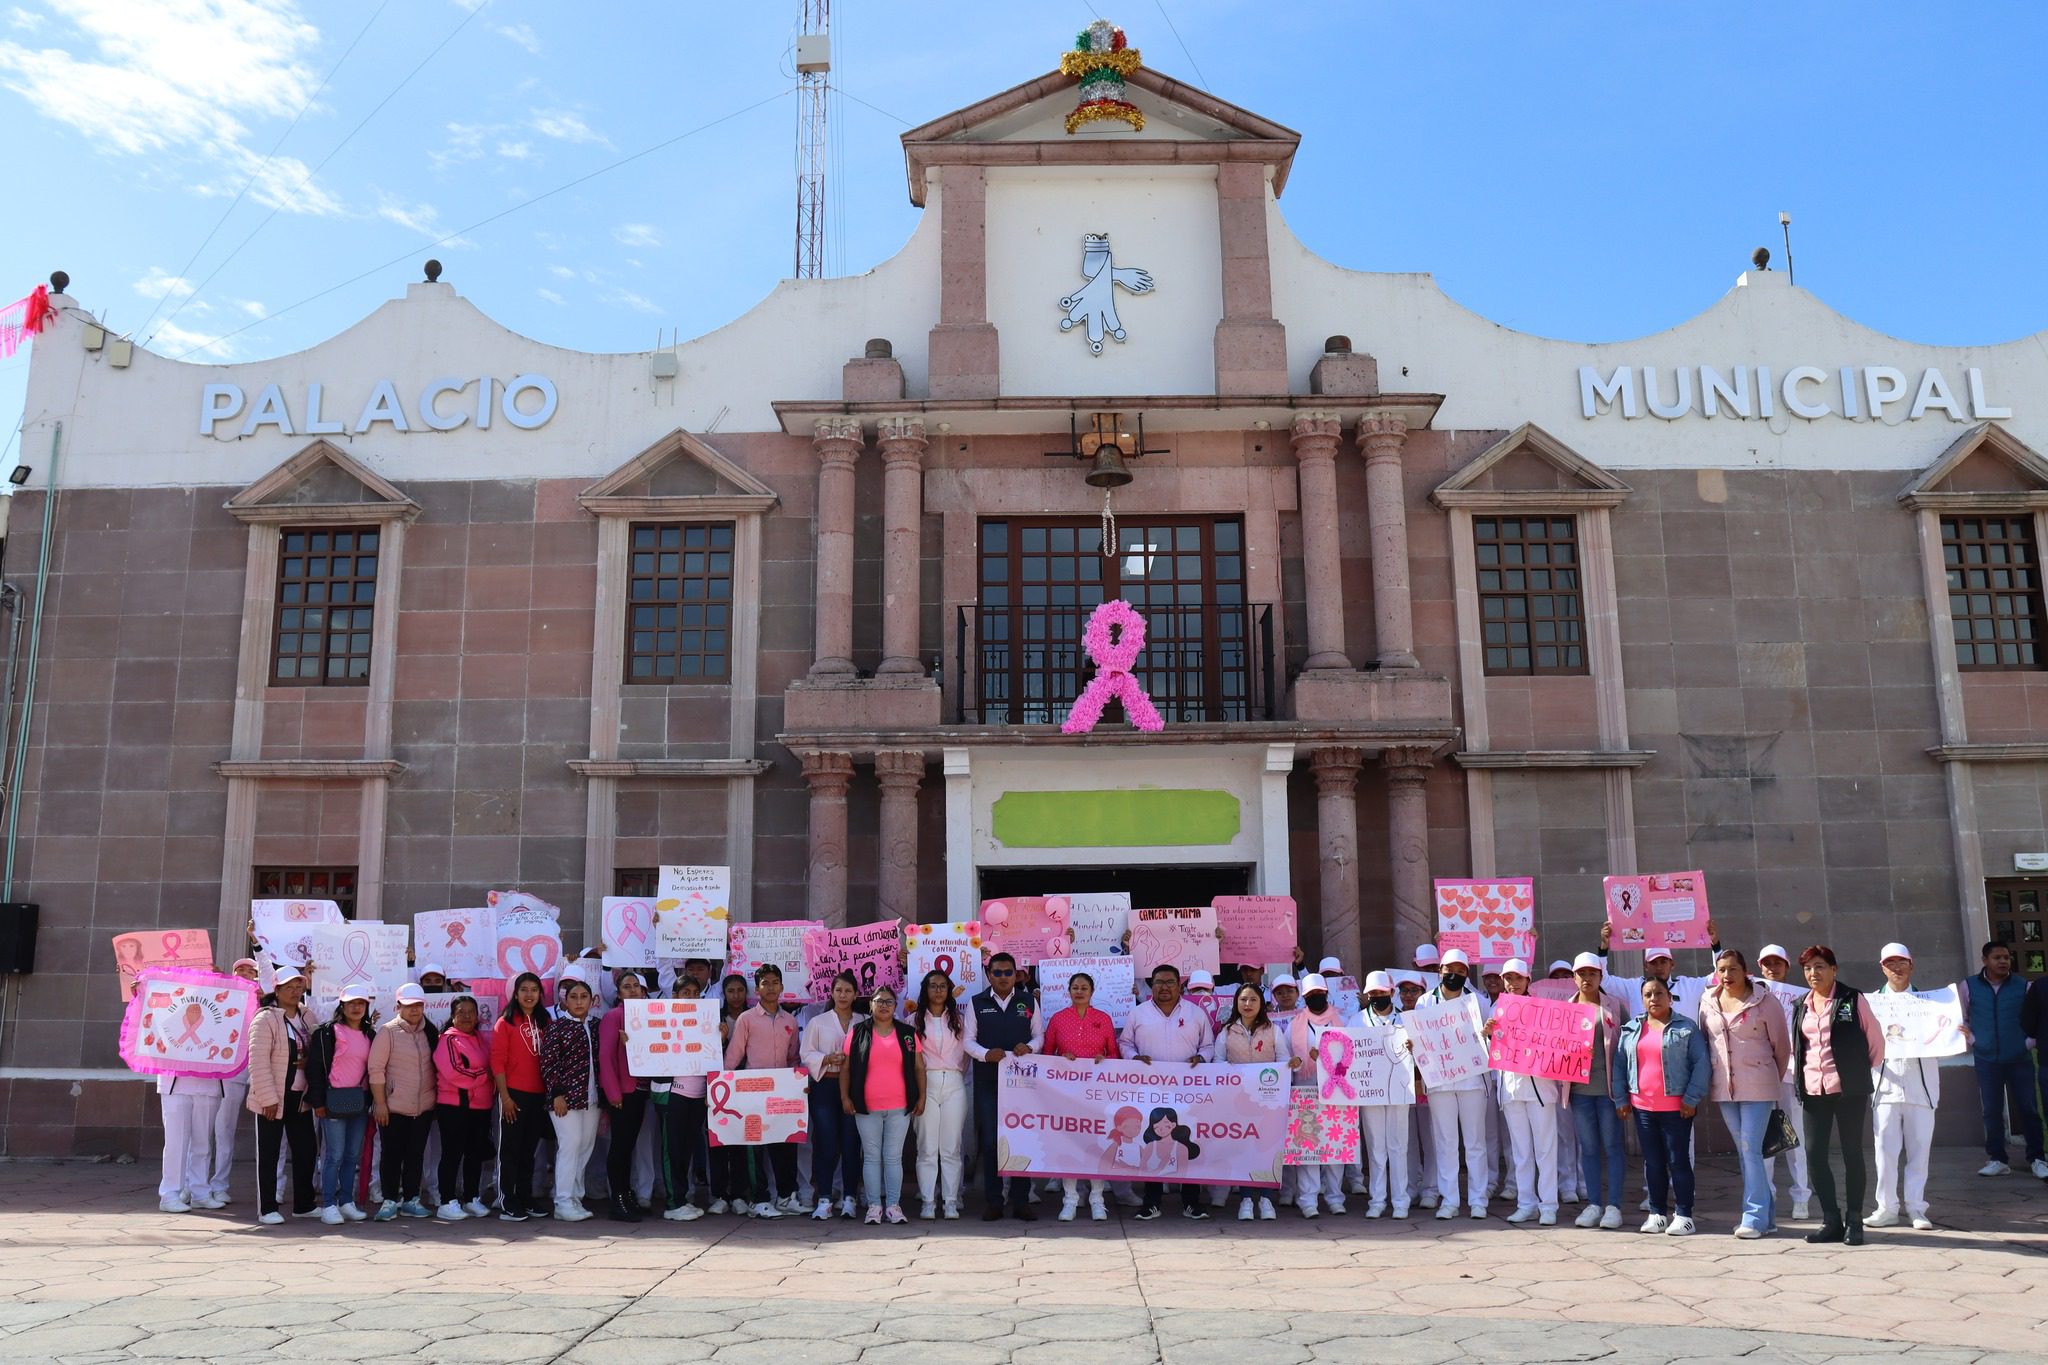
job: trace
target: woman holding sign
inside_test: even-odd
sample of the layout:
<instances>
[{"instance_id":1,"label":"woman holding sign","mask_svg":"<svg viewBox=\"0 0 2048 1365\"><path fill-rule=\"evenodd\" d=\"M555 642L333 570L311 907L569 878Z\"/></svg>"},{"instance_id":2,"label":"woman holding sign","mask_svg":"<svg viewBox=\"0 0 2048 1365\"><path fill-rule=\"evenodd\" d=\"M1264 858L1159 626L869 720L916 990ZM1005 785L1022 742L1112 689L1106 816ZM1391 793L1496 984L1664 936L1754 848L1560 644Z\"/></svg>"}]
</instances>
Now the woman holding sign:
<instances>
[{"instance_id":1,"label":"woman holding sign","mask_svg":"<svg viewBox=\"0 0 2048 1365\"><path fill-rule=\"evenodd\" d=\"M1506 1220L1517 1225L1536 1219L1541 1226L1555 1226L1558 1206L1558 1115L1563 1103L1564 1082L1505 1070L1495 1071L1504 1125L1507 1134L1518 1207ZM1503 964L1501 975L1505 994L1527 997L1530 984L1529 965L1518 958ZM1494 1025L1489 1021L1486 1032L1490 1039Z\"/></svg>"},{"instance_id":2,"label":"woman holding sign","mask_svg":"<svg viewBox=\"0 0 2048 1365\"><path fill-rule=\"evenodd\" d=\"M1313 1087L1317 1084L1316 1059L1322 1036L1330 1030L1345 1027L1344 1016L1331 1005L1329 985L1321 973L1310 973L1302 982L1304 1008L1290 1022L1286 1048L1286 1065L1290 1068L1294 1087ZM1346 1212L1341 1165L1330 1163L1318 1165L1303 1165L1296 1168L1297 1191L1296 1204L1304 1218L1317 1218L1319 1202L1326 1205L1331 1213L1340 1216ZM1240 1199L1239 1219L1248 1217L1249 1199ZM1251 1057L1246 1060L1276 1060L1271 1053L1264 1057ZM1233 1026L1239 1022L1243 1001L1239 1001L1240 1016L1233 1019Z\"/></svg>"},{"instance_id":3,"label":"woman holding sign","mask_svg":"<svg viewBox=\"0 0 2048 1365\"><path fill-rule=\"evenodd\" d=\"M1410 1125L1413 1106L1412 1063L1396 1055L1409 1102L1361 1105L1361 1119L1369 1190L1368 1219L1386 1215L1391 1196L1392 1216L1401 1220L1409 1216L1411 1188L1409 1162ZM1356 1026L1364 1030L1383 1029L1392 1032L1367 1034L1384 1056L1412 1052L1394 996L1395 984L1389 972L1378 970L1369 973L1364 984L1363 1006Z\"/></svg>"},{"instance_id":4,"label":"woman holding sign","mask_svg":"<svg viewBox=\"0 0 2048 1365\"><path fill-rule=\"evenodd\" d=\"M1703 996L1700 1021L1707 1038L1714 1073L1710 1093L1736 1143L1742 1179L1743 1213L1734 1233L1737 1238L1756 1239L1776 1230L1775 1202L1770 1169L1762 1150L1771 1113L1776 1109L1782 1078L1790 1058L1791 1044L1783 1010L1763 983L1750 980L1744 956L1737 949L1723 949L1716 956L1716 983Z\"/></svg>"},{"instance_id":5,"label":"woman holding sign","mask_svg":"<svg viewBox=\"0 0 2048 1365\"><path fill-rule=\"evenodd\" d=\"M1651 1211L1640 1229L1643 1233L1685 1237L1697 1231L1693 1219L1694 1175L1691 1162L1692 1121L1709 1088L1711 1073L1706 1037L1695 1021L1673 1011L1671 991L1660 978L1646 977L1641 984L1643 1011L1621 1026L1610 1084L1618 1117L1633 1117L1643 1157Z\"/></svg>"},{"instance_id":6,"label":"woman holding sign","mask_svg":"<svg viewBox=\"0 0 2048 1365\"><path fill-rule=\"evenodd\" d=\"M1091 1006L1096 984L1088 972L1075 971L1069 978L1068 991L1070 1005L1045 1018L1038 1051L1070 1060L1101 1061L1118 1055L1118 1042L1114 1023L1106 1012ZM1079 1207L1081 1180L1067 1177L1063 1182L1063 1202L1058 1216L1060 1221L1072 1221ZM1090 1218L1095 1221L1106 1221L1105 1182L1099 1179L1092 1181L1089 1197Z\"/></svg>"},{"instance_id":7,"label":"woman holding sign","mask_svg":"<svg viewBox=\"0 0 2048 1365\"><path fill-rule=\"evenodd\" d=\"M1235 991L1230 1019L1216 1040L1220 1060L1229 1064L1275 1064L1288 1063L1289 1041L1268 1015L1263 994L1256 984L1243 983ZM1237 1220L1249 1222L1254 1216L1271 1221L1278 1216L1268 1190L1240 1187L1233 1193L1238 1202ZM1317 1170L1334 1171L1336 1167L1302 1168L1301 1180L1311 1180ZM1343 1212L1340 1194L1331 1200L1332 1212ZM1313 1204L1303 1209L1304 1216L1314 1217ZM1314 1068L1307 1068L1310 1082L1314 1082ZM1321 978L1312 974L1310 980L1320 982Z\"/></svg>"},{"instance_id":8,"label":"woman holding sign","mask_svg":"<svg viewBox=\"0 0 2048 1365\"><path fill-rule=\"evenodd\" d=\"M1940 1062L1932 1057L1887 1057L1876 1070L1874 1105L1876 1136L1877 1211L1867 1220L1867 1227L1891 1227L1900 1220L1900 1177L1903 1170L1903 1209L1916 1230L1931 1230L1925 1188L1935 1116L1940 1100ZM1887 981L1881 993L1912 994L1913 961L1909 948L1895 941L1882 948L1880 964Z\"/></svg>"},{"instance_id":9,"label":"woman holding sign","mask_svg":"<svg viewBox=\"0 0 2048 1365\"><path fill-rule=\"evenodd\" d=\"M965 1050L965 1025L950 976L935 969L924 976L912 1021L920 1037L927 1089L923 1113L916 1118L918 1178L923 1197L923 1217L932 1218L938 1205L948 1220L960 1217L964 1125L969 1102L967 1090L970 1060Z\"/></svg>"},{"instance_id":10,"label":"woman holding sign","mask_svg":"<svg viewBox=\"0 0 2048 1365\"><path fill-rule=\"evenodd\" d=\"M916 1028L895 1019L896 994L884 985L870 997L869 1017L857 1022L841 1047L848 1061L839 1072L843 1112L856 1116L864 1157L863 1183L868 1203L866 1224L902 1224L908 1221L901 1207L903 1151L910 1121L924 1112L925 1063Z\"/></svg>"},{"instance_id":11,"label":"woman holding sign","mask_svg":"<svg viewBox=\"0 0 2048 1365\"><path fill-rule=\"evenodd\" d=\"M305 1216L315 1211L316 1139L305 1070L313 1029L312 1013L301 1005L308 983L297 968L280 967L272 991L251 1027L248 1106L257 1116L258 1156L257 1168L259 1223L278 1225L286 1220L278 1204L278 1163L283 1146L289 1145L294 1191L294 1216Z\"/></svg>"}]
</instances>

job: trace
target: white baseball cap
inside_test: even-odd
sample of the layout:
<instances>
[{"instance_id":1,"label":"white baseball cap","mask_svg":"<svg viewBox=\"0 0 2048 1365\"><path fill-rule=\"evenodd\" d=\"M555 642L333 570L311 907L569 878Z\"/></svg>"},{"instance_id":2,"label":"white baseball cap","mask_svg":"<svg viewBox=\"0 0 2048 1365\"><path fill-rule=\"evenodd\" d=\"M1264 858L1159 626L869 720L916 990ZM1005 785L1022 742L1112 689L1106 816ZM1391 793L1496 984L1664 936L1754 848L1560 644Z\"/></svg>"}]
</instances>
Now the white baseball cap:
<instances>
[{"instance_id":1,"label":"white baseball cap","mask_svg":"<svg viewBox=\"0 0 2048 1365\"><path fill-rule=\"evenodd\" d=\"M1270 990L1276 992L1282 989L1293 989L1299 991L1299 984L1292 976L1283 974L1270 983Z\"/></svg>"},{"instance_id":2,"label":"white baseball cap","mask_svg":"<svg viewBox=\"0 0 2048 1365\"><path fill-rule=\"evenodd\" d=\"M1645 961L1673 959L1673 953L1668 947L1653 946L1645 950Z\"/></svg>"},{"instance_id":3,"label":"white baseball cap","mask_svg":"<svg viewBox=\"0 0 2048 1365\"><path fill-rule=\"evenodd\" d=\"M1328 983L1323 975L1319 973L1309 973L1303 979L1300 986L1301 993L1305 995L1309 993L1320 991L1327 993L1329 989Z\"/></svg>"},{"instance_id":4,"label":"white baseball cap","mask_svg":"<svg viewBox=\"0 0 2048 1365\"><path fill-rule=\"evenodd\" d=\"M425 1004L425 994L422 989L417 983L408 982L398 987L395 993L395 1000L398 1005Z\"/></svg>"},{"instance_id":5,"label":"white baseball cap","mask_svg":"<svg viewBox=\"0 0 2048 1365\"><path fill-rule=\"evenodd\" d=\"M1517 958L1510 960L1501 966L1500 971L1502 975L1514 974L1526 977L1531 975L1529 965L1523 960Z\"/></svg>"},{"instance_id":6,"label":"white baseball cap","mask_svg":"<svg viewBox=\"0 0 2048 1365\"><path fill-rule=\"evenodd\" d=\"M1419 987L1424 984L1422 973L1410 970L1402 970L1392 973L1396 985L1413 985Z\"/></svg>"},{"instance_id":7,"label":"white baseball cap","mask_svg":"<svg viewBox=\"0 0 2048 1365\"><path fill-rule=\"evenodd\" d=\"M1388 972L1383 970L1376 970L1369 973L1364 984L1365 993L1383 992L1390 993L1394 990L1394 984Z\"/></svg>"},{"instance_id":8,"label":"white baseball cap","mask_svg":"<svg viewBox=\"0 0 2048 1365\"><path fill-rule=\"evenodd\" d=\"M1440 965L1446 968L1453 966L1470 966L1469 960L1462 950L1453 948L1441 954Z\"/></svg>"},{"instance_id":9,"label":"white baseball cap","mask_svg":"<svg viewBox=\"0 0 2048 1365\"><path fill-rule=\"evenodd\" d=\"M1551 962L1547 971L1554 972L1560 969L1568 971L1572 970L1572 964L1569 960L1559 959Z\"/></svg>"},{"instance_id":10,"label":"white baseball cap","mask_svg":"<svg viewBox=\"0 0 2048 1365\"><path fill-rule=\"evenodd\" d=\"M281 966L277 971L273 981L273 989L292 981L304 981L305 977L298 968L289 966Z\"/></svg>"},{"instance_id":11,"label":"white baseball cap","mask_svg":"<svg viewBox=\"0 0 2048 1365\"><path fill-rule=\"evenodd\" d=\"M352 1001L359 1001L368 1002L374 997L371 987L362 983L350 983L342 988L339 995L339 1002L346 1003Z\"/></svg>"},{"instance_id":12,"label":"white baseball cap","mask_svg":"<svg viewBox=\"0 0 2048 1365\"><path fill-rule=\"evenodd\" d=\"M1579 970L1592 969L1605 973L1605 959L1600 955L1590 952L1582 952L1577 955L1572 964L1572 968L1575 972Z\"/></svg>"},{"instance_id":13,"label":"white baseball cap","mask_svg":"<svg viewBox=\"0 0 2048 1365\"><path fill-rule=\"evenodd\" d=\"M1190 972L1187 983L1189 989L1202 988L1214 989L1214 980L1212 974L1206 970L1196 969Z\"/></svg>"},{"instance_id":14,"label":"white baseball cap","mask_svg":"<svg viewBox=\"0 0 2048 1365\"><path fill-rule=\"evenodd\" d=\"M1318 964L1317 972L1342 975L1342 970L1339 959L1334 956L1325 956Z\"/></svg>"},{"instance_id":15,"label":"white baseball cap","mask_svg":"<svg viewBox=\"0 0 2048 1365\"><path fill-rule=\"evenodd\" d=\"M1439 952L1435 946L1428 944L1416 946L1413 956L1414 963L1419 967L1429 965L1438 965L1440 961Z\"/></svg>"},{"instance_id":16,"label":"white baseball cap","mask_svg":"<svg viewBox=\"0 0 2048 1365\"><path fill-rule=\"evenodd\" d=\"M430 963L420 968L419 975L423 977L430 975L439 975L445 977L449 975L439 963Z\"/></svg>"},{"instance_id":17,"label":"white baseball cap","mask_svg":"<svg viewBox=\"0 0 2048 1365\"><path fill-rule=\"evenodd\" d=\"M1879 956L1880 963L1894 957L1904 959L1910 963L1913 959L1910 951L1904 944L1896 942L1886 943L1882 949Z\"/></svg>"},{"instance_id":18,"label":"white baseball cap","mask_svg":"<svg viewBox=\"0 0 2048 1365\"><path fill-rule=\"evenodd\" d=\"M1776 957L1789 963L1790 959L1789 953L1782 945L1772 943L1764 945L1756 957L1759 962L1767 958Z\"/></svg>"}]
</instances>

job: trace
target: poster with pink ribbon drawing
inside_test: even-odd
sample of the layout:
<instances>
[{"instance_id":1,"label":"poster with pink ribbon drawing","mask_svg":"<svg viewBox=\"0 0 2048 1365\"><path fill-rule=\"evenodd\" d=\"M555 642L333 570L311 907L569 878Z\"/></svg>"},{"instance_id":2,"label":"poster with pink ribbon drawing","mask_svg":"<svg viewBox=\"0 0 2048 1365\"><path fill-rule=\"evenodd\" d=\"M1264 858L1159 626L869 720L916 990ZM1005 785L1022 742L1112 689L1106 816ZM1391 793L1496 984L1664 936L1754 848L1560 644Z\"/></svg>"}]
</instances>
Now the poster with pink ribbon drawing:
<instances>
[{"instance_id":1,"label":"poster with pink ribbon drawing","mask_svg":"<svg viewBox=\"0 0 2048 1365\"><path fill-rule=\"evenodd\" d=\"M707 1083L707 1130L710 1147L750 1146L807 1140L809 1072L802 1068L710 1072Z\"/></svg>"},{"instance_id":2,"label":"poster with pink ribbon drawing","mask_svg":"<svg viewBox=\"0 0 2048 1365\"><path fill-rule=\"evenodd\" d=\"M1223 961L1256 964L1290 960L1297 941L1297 907L1292 896L1276 895L1217 896L1212 902L1222 933L1220 956Z\"/></svg>"},{"instance_id":3,"label":"poster with pink ribbon drawing","mask_svg":"<svg viewBox=\"0 0 2048 1365\"><path fill-rule=\"evenodd\" d=\"M656 907L654 897L604 897L601 906L601 933L603 961L607 968L644 968L658 965L655 945Z\"/></svg>"},{"instance_id":4,"label":"poster with pink ribbon drawing","mask_svg":"<svg viewBox=\"0 0 2048 1365\"><path fill-rule=\"evenodd\" d=\"M1296 1087L1291 1091L1286 1145L1283 1150L1284 1165L1305 1166L1352 1163L1359 1159L1359 1108L1350 1106L1321 1104L1313 1087Z\"/></svg>"},{"instance_id":5,"label":"poster with pink ribbon drawing","mask_svg":"<svg viewBox=\"0 0 2048 1365\"><path fill-rule=\"evenodd\" d=\"M1600 1011L1596 1005L1505 994L1495 1000L1488 1063L1495 1070L1560 1081L1585 1082L1590 1078L1591 1052Z\"/></svg>"},{"instance_id":6,"label":"poster with pink ribbon drawing","mask_svg":"<svg viewBox=\"0 0 2048 1365\"><path fill-rule=\"evenodd\" d=\"M1010 952L1019 967L1034 966L1047 958L1066 956L1072 953L1070 930L1071 904L1065 895L1017 896L981 902L979 918L992 951Z\"/></svg>"},{"instance_id":7,"label":"poster with pink ribbon drawing","mask_svg":"<svg viewBox=\"0 0 2048 1365\"><path fill-rule=\"evenodd\" d=\"M273 962L298 966L307 961L310 932L317 925L342 923L345 918L336 902L328 900L284 899L257 899L251 901L251 921L255 927L254 937Z\"/></svg>"},{"instance_id":8,"label":"poster with pink ribbon drawing","mask_svg":"<svg viewBox=\"0 0 2048 1365\"><path fill-rule=\"evenodd\" d=\"M982 967L983 939L979 920L938 924L913 924L905 926L904 935L908 950L906 987L914 992L929 972L936 970L946 974L964 996L979 992L984 986Z\"/></svg>"},{"instance_id":9,"label":"poster with pink ribbon drawing","mask_svg":"<svg viewBox=\"0 0 2048 1365\"><path fill-rule=\"evenodd\" d=\"M1398 1026L1324 1030L1317 1043L1317 1096L1324 1105L1413 1105L1416 1101L1415 1073L1404 1028Z\"/></svg>"},{"instance_id":10,"label":"poster with pink ribbon drawing","mask_svg":"<svg viewBox=\"0 0 2048 1365\"><path fill-rule=\"evenodd\" d=\"M1673 949L1711 947L1707 925L1710 915L1704 872L1694 871L1603 878L1608 920L1613 930L1611 948L1618 950L1640 950L1654 945Z\"/></svg>"},{"instance_id":11,"label":"poster with pink ribbon drawing","mask_svg":"<svg viewBox=\"0 0 2048 1365\"><path fill-rule=\"evenodd\" d=\"M1530 959L1534 954L1536 941L1533 921L1534 895L1532 878L1498 878L1494 879L1437 879L1433 884L1438 926L1438 948L1461 947L1474 962L1501 963L1514 958Z\"/></svg>"},{"instance_id":12,"label":"poster with pink ribbon drawing","mask_svg":"<svg viewBox=\"0 0 2048 1365\"><path fill-rule=\"evenodd\" d=\"M782 972L785 999L800 1004L811 999L805 943L806 936L814 932L824 933L823 927L809 921L741 922L730 927L726 972L740 974L748 980L751 994L756 969L773 962Z\"/></svg>"},{"instance_id":13,"label":"poster with pink ribbon drawing","mask_svg":"<svg viewBox=\"0 0 2048 1365\"><path fill-rule=\"evenodd\" d=\"M495 917L495 975L508 980L529 971L547 981L559 976L564 965L559 909L524 892L493 890L486 897Z\"/></svg>"},{"instance_id":14,"label":"poster with pink ribbon drawing","mask_svg":"<svg viewBox=\"0 0 2048 1365\"><path fill-rule=\"evenodd\" d=\"M208 932L203 929L140 930L114 935L112 944L123 1000L133 999L137 975L148 968L179 967L191 970L209 970L212 966L212 949Z\"/></svg>"},{"instance_id":15,"label":"poster with pink ribbon drawing","mask_svg":"<svg viewBox=\"0 0 2048 1365\"><path fill-rule=\"evenodd\" d=\"M246 1070L249 1056L248 1026L258 1003L255 984L231 975L170 967L149 967L137 976L137 989L124 1015L118 1050L131 1069L141 1074L217 1078L234 1077Z\"/></svg>"},{"instance_id":16,"label":"poster with pink ribbon drawing","mask_svg":"<svg viewBox=\"0 0 2048 1365\"><path fill-rule=\"evenodd\" d=\"M441 967L447 975L458 980L498 978L496 913L491 909L479 907L417 912L413 922L417 958L420 964L432 963Z\"/></svg>"}]
</instances>

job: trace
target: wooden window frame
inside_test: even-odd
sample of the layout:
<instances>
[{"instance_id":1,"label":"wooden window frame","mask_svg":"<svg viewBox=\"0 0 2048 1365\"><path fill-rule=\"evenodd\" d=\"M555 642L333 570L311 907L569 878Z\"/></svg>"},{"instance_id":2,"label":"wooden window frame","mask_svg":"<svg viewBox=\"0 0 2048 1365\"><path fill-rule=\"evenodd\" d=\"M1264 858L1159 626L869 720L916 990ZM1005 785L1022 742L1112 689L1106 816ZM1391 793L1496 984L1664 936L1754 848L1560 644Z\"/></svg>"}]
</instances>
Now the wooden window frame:
<instances>
[{"instance_id":1,"label":"wooden window frame","mask_svg":"<svg viewBox=\"0 0 2048 1365\"><path fill-rule=\"evenodd\" d=\"M1585 545L1577 513L1489 509L1473 512L1474 578L1478 600L1481 656L1486 677L1588 676L1591 672L1589 631L1585 606ZM1561 569L1572 574L1571 587L1529 587L1528 573L1555 573ZM1539 622L1576 633L1576 639L1544 642L1536 638ZM1577 651L1576 663L1541 664L1538 653L1545 648L1556 648L1561 660L1568 651ZM1497 642L1487 637L1497 624L1508 637L1518 623L1526 629L1529 638L1519 645L1510 637ZM1513 650L1525 647L1530 660L1525 667L1512 663ZM1562 566L1556 561L1555 546L1570 546L1570 561ZM1533 538L1526 533L1530 522L1542 522L1545 534ZM1556 599L1549 614L1537 613L1538 599ZM1523 587L1506 587L1507 575L1524 574ZM1534 563L1530 547L1543 546L1543 564ZM1503 523L1513 523L1521 529L1512 538L1504 533ZM1500 574L1501 587L1486 587L1490 575ZM1568 529L1565 536L1556 533L1558 523ZM1506 660L1496 664L1495 654L1505 654ZM1560 609L1568 600L1571 610Z\"/></svg>"},{"instance_id":2,"label":"wooden window frame","mask_svg":"<svg viewBox=\"0 0 2048 1365\"><path fill-rule=\"evenodd\" d=\"M356 918L360 868L355 865L260 865L252 870L254 897L264 899L322 899L335 901L347 920Z\"/></svg>"},{"instance_id":3,"label":"wooden window frame","mask_svg":"<svg viewBox=\"0 0 2048 1365\"><path fill-rule=\"evenodd\" d=\"M2014 971L2030 979L2048 975L2048 877L2008 877L1986 879L1986 908L1990 940L2010 945L2015 956ZM2036 897L2032 914L2024 914L2015 907L2018 894L2024 892ZM2026 938L2026 925L2031 920L2035 937ZM2002 898L2006 908L1998 908Z\"/></svg>"},{"instance_id":4,"label":"wooden window frame","mask_svg":"<svg viewBox=\"0 0 2048 1365\"><path fill-rule=\"evenodd\" d=\"M381 524L305 524L280 527L278 566L267 685L279 687L369 687L376 646L377 582L382 575L386 527ZM350 625L340 633L350 640L348 651L338 656L331 652L337 586L345 588L350 599L344 608L352 613ZM318 664L315 676L280 677L279 665L287 656L300 663L315 658ZM293 536L329 536L326 551L291 549ZM334 549L333 536L377 537L366 552L358 543L343 553ZM315 559L325 560L329 573L291 572L291 565ZM343 576L330 571L338 553L352 562L352 572ZM282 647L287 640L301 646L309 636L318 641L317 653L300 647L287 651ZM304 613L320 610L323 618L319 628L305 628ZM344 677L330 676L335 658L348 661ZM354 571L365 557L372 562L372 572L366 576ZM311 601L316 583L323 601ZM361 650L353 647L360 636Z\"/></svg>"},{"instance_id":5,"label":"wooden window frame","mask_svg":"<svg viewBox=\"0 0 2048 1365\"><path fill-rule=\"evenodd\" d=\"M615 867L614 872L612 895L620 897L651 898L657 894L660 868L656 867Z\"/></svg>"},{"instance_id":6,"label":"wooden window frame","mask_svg":"<svg viewBox=\"0 0 2048 1365\"><path fill-rule=\"evenodd\" d=\"M2035 517L2030 511L1944 512L1938 518L1943 568L1958 669L1963 672L2035 672L2048 666L2048 610L2044 610L2042 571ZM2031 578L2029 584L1998 586L1991 581L2000 573ZM1995 524L2007 534L1965 536L1966 525L1986 530ZM1977 660L1975 654L1986 647L2002 656L1990 663ZM1969 610L1972 598L1987 599L1990 611ZM2033 653L2032 660L2002 657L2009 651L2018 654ZM2000 603L2023 606L2024 610L2000 609ZM1984 583L1969 582L1970 574L1984 578ZM1974 548L1982 553L1974 562L1969 557Z\"/></svg>"},{"instance_id":7,"label":"wooden window frame","mask_svg":"<svg viewBox=\"0 0 2048 1365\"><path fill-rule=\"evenodd\" d=\"M622 632L622 685L629 687L708 685L725 686L732 681L734 625L738 609L735 586L739 571L739 529L732 519L686 519L628 522ZM664 531L678 533L674 553L680 562L693 550L688 539L695 529L705 532L706 567L692 574L679 562L675 573L662 572L658 557L670 549L659 542ZM672 674L636 675L635 660L642 657L658 663L665 657L675 664ZM706 618L716 609L723 608L724 620L715 625L706 620L689 627L682 619L691 607L702 607ZM657 644L663 632L676 637L671 649L636 649L637 637L652 636ZM645 552L657 557L652 570L638 570L638 557ZM711 556L724 554L727 568L721 577L709 563ZM686 597L686 583L702 582L705 592L697 598ZM636 591L641 583L655 584L656 596L641 598ZM664 609L673 611L677 619L665 629L658 616ZM658 596L663 581L677 584L674 597ZM683 637L693 634L700 640L697 650L683 649ZM722 645L715 650L704 644L704 636L720 635ZM726 586L723 598L711 596L712 585L722 579ZM704 665L715 658L721 666L716 674L706 671ZM653 535L654 543L644 549L640 543L643 532ZM685 674L684 660L694 661L699 671ZM643 625L642 612L655 614L655 619Z\"/></svg>"}]
</instances>

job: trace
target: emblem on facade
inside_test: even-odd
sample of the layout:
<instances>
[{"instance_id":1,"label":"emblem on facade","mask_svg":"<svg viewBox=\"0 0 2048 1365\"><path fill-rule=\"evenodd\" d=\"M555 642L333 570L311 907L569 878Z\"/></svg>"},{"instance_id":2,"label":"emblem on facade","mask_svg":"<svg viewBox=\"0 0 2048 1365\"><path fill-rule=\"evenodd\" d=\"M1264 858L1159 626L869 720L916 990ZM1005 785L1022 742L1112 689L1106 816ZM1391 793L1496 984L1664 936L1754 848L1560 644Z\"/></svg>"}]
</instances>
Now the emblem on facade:
<instances>
[{"instance_id":1,"label":"emblem on facade","mask_svg":"<svg viewBox=\"0 0 2048 1365\"><path fill-rule=\"evenodd\" d=\"M1090 234L1083 237L1082 272L1086 280L1080 288L1059 300L1059 307L1068 311L1059 324L1062 333L1084 324L1092 354L1101 355L1105 334L1121 343L1127 338L1117 312L1114 289L1119 286L1137 295L1149 292L1155 287L1151 275L1144 269L1114 266L1108 234Z\"/></svg>"}]
</instances>

